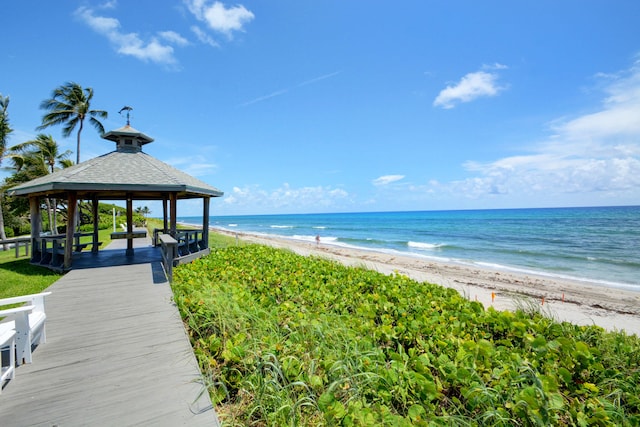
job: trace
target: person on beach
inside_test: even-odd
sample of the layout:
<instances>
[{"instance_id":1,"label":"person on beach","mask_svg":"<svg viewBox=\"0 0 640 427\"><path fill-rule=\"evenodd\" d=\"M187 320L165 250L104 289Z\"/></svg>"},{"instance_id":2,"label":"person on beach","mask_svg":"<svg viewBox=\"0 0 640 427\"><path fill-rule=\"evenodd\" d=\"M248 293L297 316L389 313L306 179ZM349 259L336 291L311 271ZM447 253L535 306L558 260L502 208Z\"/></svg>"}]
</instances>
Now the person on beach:
<instances>
[{"instance_id":1,"label":"person on beach","mask_svg":"<svg viewBox=\"0 0 640 427\"><path fill-rule=\"evenodd\" d=\"M317 234L315 239L317 244L318 246L320 242L320 238L319 234Z\"/></svg>"}]
</instances>

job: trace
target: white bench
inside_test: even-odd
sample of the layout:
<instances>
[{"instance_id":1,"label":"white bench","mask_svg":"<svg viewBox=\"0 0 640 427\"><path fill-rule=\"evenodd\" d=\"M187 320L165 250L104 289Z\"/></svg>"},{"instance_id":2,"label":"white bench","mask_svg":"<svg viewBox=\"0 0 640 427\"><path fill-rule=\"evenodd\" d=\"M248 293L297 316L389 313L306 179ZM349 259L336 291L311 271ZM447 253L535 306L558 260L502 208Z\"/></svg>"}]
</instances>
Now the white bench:
<instances>
[{"instance_id":1,"label":"white bench","mask_svg":"<svg viewBox=\"0 0 640 427\"><path fill-rule=\"evenodd\" d=\"M6 359L2 359L2 363L0 367L0 394L6 381L12 380L15 376L15 329L11 328L9 324L0 324L0 353L8 353Z\"/></svg>"},{"instance_id":2,"label":"white bench","mask_svg":"<svg viewBox=\"0 0 640 427\"><path fill-rule=\"evenodd\" d=\"M25 305L0 311L0 317L6 317L0 324L0 332L13 329L15 333L16 365L32 362L32 349L33 347L46 342L46 331L45 324L46 320L45 305L45 297L51 294L51 292L45 292L43 293L0 299L0 307L13 304L22 303L28 303Z\"/></svg>"}]
</instances>

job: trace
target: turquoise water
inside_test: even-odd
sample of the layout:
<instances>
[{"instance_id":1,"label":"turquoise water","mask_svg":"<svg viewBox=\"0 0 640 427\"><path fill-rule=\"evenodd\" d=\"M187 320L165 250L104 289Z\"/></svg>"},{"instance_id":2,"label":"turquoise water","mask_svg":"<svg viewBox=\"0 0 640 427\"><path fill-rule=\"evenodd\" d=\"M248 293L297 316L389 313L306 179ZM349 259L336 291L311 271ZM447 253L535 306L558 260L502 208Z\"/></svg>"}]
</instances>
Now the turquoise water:
<instances>
[{"instance_id":1,"label":"turquoise water","mask_svg":"<svg viewBox=\"0 0 640 427\"><path fill-rule=\"evenodd\" d=\"M444 211L275 215L243 216L212 216L209 221L212 226L224 229L281 236L294 239L314 242L316 234L320 236L322 243L394 253L403 253L422 258L475 265L527 273L534 273L557 277L586 280L607 286L624 287L640 291L640 206L630 207L610 207ZM178 221L202 225L201 217L180 217Z\"/></svg>"}]
</instances>

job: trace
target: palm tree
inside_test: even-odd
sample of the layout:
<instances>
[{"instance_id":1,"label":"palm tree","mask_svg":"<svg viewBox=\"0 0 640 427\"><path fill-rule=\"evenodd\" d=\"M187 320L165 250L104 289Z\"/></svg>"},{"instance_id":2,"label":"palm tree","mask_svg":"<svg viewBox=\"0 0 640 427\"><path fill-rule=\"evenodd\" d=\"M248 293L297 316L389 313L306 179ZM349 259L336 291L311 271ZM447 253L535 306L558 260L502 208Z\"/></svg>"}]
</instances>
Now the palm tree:
<instances>
[{"instance_id":1,"label":"palm tree","mask_svg":"<svg viewBox=\"0 0 640 427\"><path fill-rule=\"evenodd\" d=\"M7 111L9 103L9 96L4 97L0 93L0 163L2 160L6 147L7 138L9 134L13 131L9 124L8 115Z\"/></svg>"},{"instance_id":2,"label":"palm tree","mask_svg":"<svg viewBox=\"0 0 640 427\"><path fill-rule=\"evenodd\" d=\"M9 96L4 97L0 93L0 166L5 155L6 145L8 139L8 135L14 130L10 126L7 112L9 101ZM4 217L2 207L3 192L0 190L0 240L6 240Z\"/></svg>"},{"instance_id":3,"label":"palm tree","mask_svg":"<svg viewBox=\"0 0 640 427\"><path fill-rule=\"evenodd\" d=\"M69 137L74 129L78 126L77 137L76 164L80 164L80 141L85 119L88 118L90 123L101 135L104 134L104 128L102 124L98 119L107 119L108 113L103 110L91 110L91 102L94 93L92 88L83 88L78 84L74 82L68 82L53 91L51 98L45 100L40 104L40 108L49 112L43 116L42 125L36 129L41 130L54 125L63 125L62 134L65 137Z\"/></svg>"},{"instance_id":4,"label":"palm tree","mask_svg":"<svg viewBox=\"0 0 640 427\"><path fill-rule=\"evenodd\" d=\"M35 139L18 144L10 148L11 153L33 155L41 157L43 162L47 165L50 174L56 171L56 165L57 165L68 159L71 154L71 149L61 153L60 148L58 144L51 135L38 134Z\"/></svg>"},{"instance_id":5,"label":"palm tree","mask_svg":"<svg viewBox=\"0 0 640 427\"><path fill-rule=\"evenodd\" d=\"M51 135L39 134L35 139L16 145L10 149L15 152L27 152L41 159L49 169L49 173L55 172L57 163L64 168L68 163L68 158L71 154L70 150L61 153L58 144ZM48 207L49 218L53 233L57 235L57 202L54 197ZM53 215L51 207L53 205Z\"/></svg>"},{"instance_id":6,"label":"palm tree","mask_svg":"<svg viewBox=\"0 0 640 427\"><path fill-rule=\"evenodd\" d=\"M36 129L40 130L53 125L63 124L62 136L66 137L70 136L73 130L78 126L77 137L76 164L80 163L80 138L83 128L85 119L88 118L91 125L102 135L104 134L104 127L98 118L107 119L108 113L103 110L91 110L91 102L94 93L92 88L83 88L78 84L74 82L68 82L53 91L50 99L42 101L40 108L49 112L43 116L42 125ZM77 225L80 226L80 208L78 211ZM80 200L77 205L80 207Z\"/></svg>"},{"instance_id":7,"label":"palm tree","mask_svg":"<svg viewBox=\"0 0 640 427\"><path fill-rule=\"evenodd\" d=\"M18 144L10 148L10 156L17 171L24 171L27 176L32 178L45 175L56 171L58 165L64 167L68 162L68 158L71 153L70 149L61 153L58 144L51 135L39 134L35 139ZM51 200L45 199L49 216L49 224L53 233L57 235L57 202L55 198Z\"/></svg>"}]
</instances>

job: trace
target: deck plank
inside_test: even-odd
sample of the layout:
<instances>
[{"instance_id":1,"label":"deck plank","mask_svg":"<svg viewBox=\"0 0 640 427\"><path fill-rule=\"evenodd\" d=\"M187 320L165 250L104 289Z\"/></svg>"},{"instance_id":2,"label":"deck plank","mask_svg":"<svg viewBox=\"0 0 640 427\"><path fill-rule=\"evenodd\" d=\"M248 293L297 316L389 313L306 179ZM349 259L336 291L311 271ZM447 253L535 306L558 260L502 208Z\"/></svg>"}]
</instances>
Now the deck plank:
<instances>
[{"instance_id":1,"label":"deck plank","mask_svg":"<svg viewBox=\"0 0 640 427\"><path fill-rule=\"evenodd\" d=\"M169 283L157 281L157 267L151 262L136 264L73 269L47 289L53 293L46 300L47 324L47 342L35 350L33 364L21 365L16 371L16 378L7 385L0 396L0 426L155 425L218 426L219 422L207 393L200 381L200 372L177 309L171 300L172 295ZM98 258L93 257L94 263L99 265Z\"/></svg>"}]
</instances>

